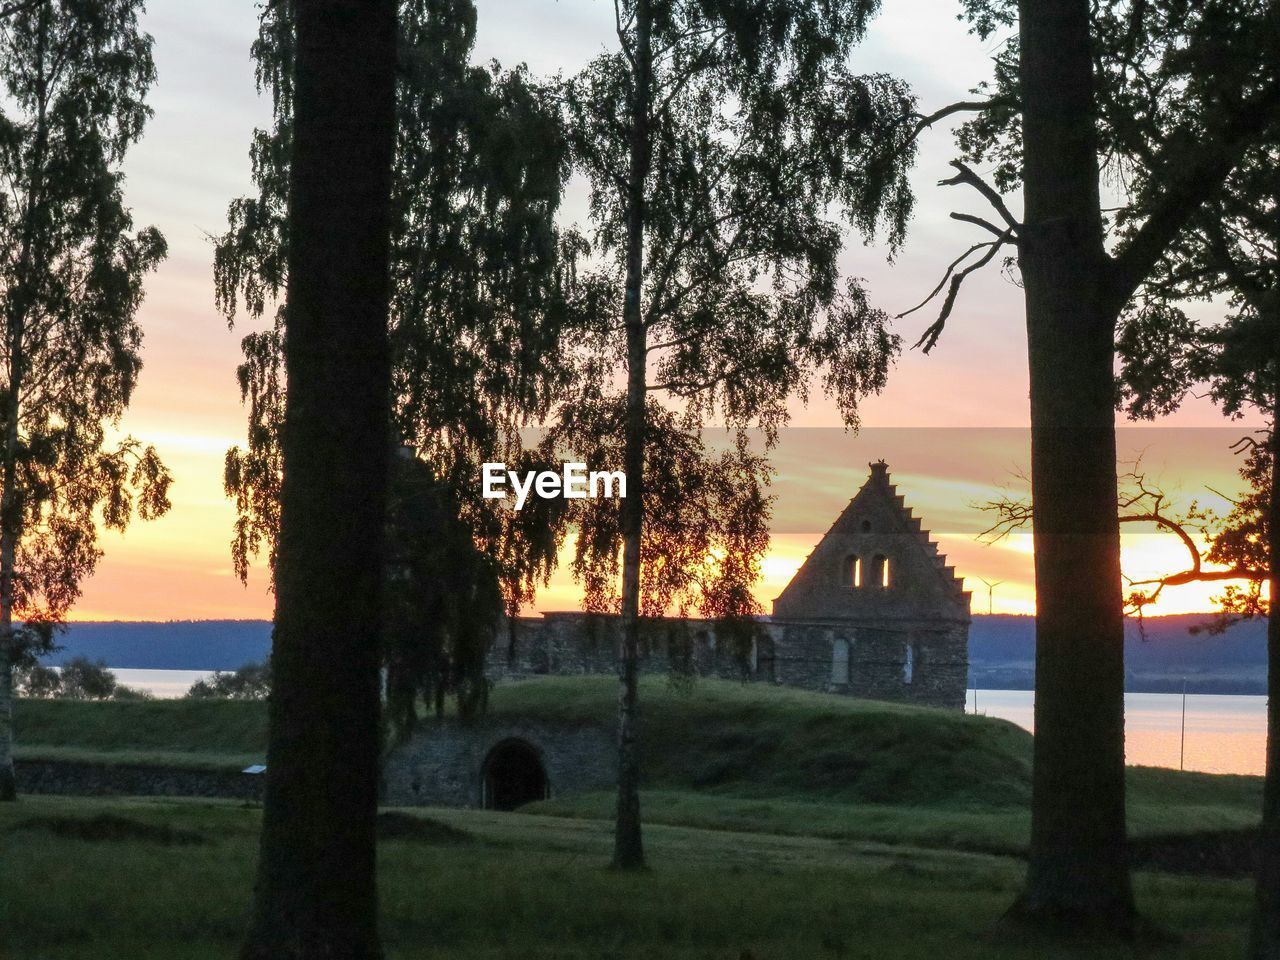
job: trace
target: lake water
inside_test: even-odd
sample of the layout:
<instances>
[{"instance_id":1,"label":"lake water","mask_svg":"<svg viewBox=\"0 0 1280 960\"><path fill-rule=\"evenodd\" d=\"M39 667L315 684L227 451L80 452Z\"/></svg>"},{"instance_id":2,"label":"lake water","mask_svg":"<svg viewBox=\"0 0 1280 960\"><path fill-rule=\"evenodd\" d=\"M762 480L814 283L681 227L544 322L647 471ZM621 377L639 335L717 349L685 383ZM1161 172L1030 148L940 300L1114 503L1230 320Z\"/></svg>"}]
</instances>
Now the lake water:
<instances>
[{"instance_id":1,"label":"lake water","mask_svg":"<svg viewBox=\"0 0 1280 960\"><path fill-rule=\"evenodd\" d=\"M1183 696L1179 694L1130 693L1125 695L1126 719L1126 760L1128 764L1179 768L1181 751L1184 769L1214 773L1263 774L1265 766L1266 726L1266 697L1260 696L1207 695L1191 694L1186 696L1185 746L1182 750L1181 724ZM968 711L978 713L1009 720L1026 729L1033 730L1034 691L972 690L968 691Z\"/></svg>"},{"instance_id":2,"label":"lake water","mask_svg":"<svg viewBox=\"0 0 1280 960\"><path fill-rule=\"evenodd\" d=\"M183 696L195 682L212 675L213 671L115 668L111 671L115 674L118 683L149 692L159 698L174 698Z\"/></svg>"},{"instance_id":3,"label":"lake water","mask_svg":"<svg viewBox=\"0 0 1280 960\"><path fill-rule=\"evenodd\" d=\"M1184 769L1214 773L1263 774L1265 765L1266 697L1259 696L1204 695L1191 694L1186 697L1185 749L1181 742L1182 694L1126 693L1126 757L1128 764L1179 768L1181 751ZM1008 720L1033 731L1034 691L968 690L968 712L979 713ZM119 682L165 698L182 696L196 680L209 676L212 671L113 669Z\"/></svg>"}]
</instances>

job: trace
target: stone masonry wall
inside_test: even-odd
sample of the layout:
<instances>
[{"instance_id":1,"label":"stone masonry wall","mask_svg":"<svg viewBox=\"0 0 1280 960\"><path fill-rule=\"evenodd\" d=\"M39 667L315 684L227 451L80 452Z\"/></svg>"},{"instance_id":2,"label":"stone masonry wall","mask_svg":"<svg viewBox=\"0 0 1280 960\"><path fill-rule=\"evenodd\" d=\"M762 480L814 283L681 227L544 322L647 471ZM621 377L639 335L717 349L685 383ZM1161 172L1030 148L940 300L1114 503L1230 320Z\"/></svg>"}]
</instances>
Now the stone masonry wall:
<instances>
[{"instance_id":1,"label":"stone masonry wall","mask_svg":"<svg viewBox=\"0 0 1280 960\"><path fill-rule=\"evenodd\" d=\"M610 789L616 784L616 748L612 730L553 723L481 717L465 722L450 720L426 722L408 742L390 751L383 768L383 803L393 806L428 806L483 807L482 787L485 759L494 748L510 740L519 740L536 750L546 774L550 796Z\"/></svg>"},{"instance_id":2,"label":"stone masonry wall","mask_svg":"<svg viewBox=\"0 0 1280 960\"><path fill-rule=\"evenodd\" d=\"M81 762L18 760L15 764L18 792L26 794L53 794L87 796L162 796L217 797L261 801L265 777L230 771L203 770L135 764L108 764Z\"/></svg>"},{"instance_id":3,"label":"stone masonry wall","mask_svg":"<svg viewBox=\"0 0 1280 960\"><path fill-rule=\"evenodd\" d=\"M774 620L761 622L761 634L748 650L739 648L739 642L717 635L716 625L708 621L671 619L645 622L641 669L648 673L667 673L677 661L699 675L770 682L813 690L956 709L964 708L967 682L967 622L957 621L887 619L856 624L840 620ZM514 624L514 639L496 644L489 658L489 676L496 681L539 675L615 674L621 638L617 617L571 613L553 613L541 618L521 618ZM911 665L908 683L908 649Z\"/></svg>"}]
</instances>

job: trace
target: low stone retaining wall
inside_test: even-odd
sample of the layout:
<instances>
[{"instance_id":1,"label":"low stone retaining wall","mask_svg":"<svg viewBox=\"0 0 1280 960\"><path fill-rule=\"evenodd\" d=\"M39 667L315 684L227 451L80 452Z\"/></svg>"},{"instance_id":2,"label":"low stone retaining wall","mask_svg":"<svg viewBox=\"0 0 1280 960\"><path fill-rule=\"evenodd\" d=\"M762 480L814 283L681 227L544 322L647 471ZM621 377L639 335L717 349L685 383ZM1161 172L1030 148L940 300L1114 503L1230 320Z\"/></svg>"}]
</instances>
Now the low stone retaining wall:
<instances>
[{"instance_id":1,"label":"low stone retaining wall","mask_svg":"<svg viewBox=\"0 0 1280 960\"><path fill-rule=\"evenodd\" d=\"M18 760L14 763L19 793L91 796L174 796L225 798L261 801L265 777L232 771L190 769L132 764L119 764L61 761Z\"/></svg>"}]
</instances>

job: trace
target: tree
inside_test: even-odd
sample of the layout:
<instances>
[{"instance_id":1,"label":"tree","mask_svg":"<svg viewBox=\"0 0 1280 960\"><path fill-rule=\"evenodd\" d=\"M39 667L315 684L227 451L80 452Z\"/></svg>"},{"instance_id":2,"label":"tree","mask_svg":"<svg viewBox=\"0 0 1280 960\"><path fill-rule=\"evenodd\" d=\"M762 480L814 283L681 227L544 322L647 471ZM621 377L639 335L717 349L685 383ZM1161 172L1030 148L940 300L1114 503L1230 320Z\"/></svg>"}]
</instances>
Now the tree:
<instances>
[{"instance_id":1,"label":"tree","mask_svg":"<svg viewBox=\"0 0 1280 960\"><path fill-rule=\"evenodd\" d=\"M260 851L251 925L242 956L249 958L380 958L375 870L375 835L380 727L380 671L384 525L390 421L390 372L388 335L397 27L395 0L297 0L288 12L297 38L289 64L291 121L288 155L284 342L287 395L282 432L282 464L267 775Z\"/></svg>"},{"instance_id":2,"label":"tree","mask_svg":"<svg viewBox=\"0 0 1280 960\"><path fill-rule=\"evenodd\" d=\"M579 239L554 224L567 171L566 144L548 96L524 71L471 66L477 15L471 0L401 0L396 153L393 182L391 343L392 347L393 441L417 450L483 551L497 563L508 611L514 614L552 570L560 535L550 518L528 510L514 515L481 498L477 478L483 461L519 462L525 457L518 428L539 421L574 370L563 349L573 318L569 296ZM254 50L260 88L270 92L276 110L272 130L255 132L250 152L256 196L234 200L229 209L229 229L217 242L214 265L217 303L230 323L242 309L254 321L269 313L287 280L286 196L294 98L289 70L296 54L290 3L265 5ZM225 484L239 512L231 552L242 579L260 550L274 567L279 522L281 431L286 394L282 368L283 315L275 310L271 328L245 336L239 381L248 409L247 443L227 453Z\"/></svg>"},{"instance_id":3,"label":"tree","mask_svg":"<svg viewBox=\"0 0 1280 960\"><path fill-rule=\"evenodd\" d=\"M153 227L136 230L123 200L121 162L151 114L144 98L155 77L150 36L138 29L139 0L51 0L37 5L12 5L0 24L0 69L6 94L0 124L0 274L0 538L0 800L14 799L12 705L13 669L52 649L52 637L99 561L98 526L123 531L135 515L147 520L167 512L170 476L153 449L129 437L116 442L107 435L126 409L140 370L141 332L135 318L143 295L142 280L165 256L165 241Z\"/></svg>"},{"instance_id":4,"label":"tree","mask_svg":"<svg viewBox=\"0 0 1280 960\"><path fill-rule=\"evenodd\" d=\"M68 699L91 700L104 700L111 699L117 688L116 676L103 661L92 662L86 657L80 656L72 658L62 665L60 672L60 697Z\"/></svg>"},{"instance_id":5,"label":"tree","mask_svg":"<svg viewBox=\"0 0 1280 960\"><path fill-rule=\"evenodd\" d=\"M661 605L663 580L679 589L708 558L693 551L658 554L644 531L670 503L656 483L669 450L666 478L711 474L694 431L715 419L738 431L758 425L769 443L786 419L786 401L820 375L853 426L858 397L881 387L897 342L855 284L841 292L836 261L844 237L827 208L843 208L864 235L885 223L895 244L902 238L911 203L904 172L912 151L902 140L913 103L904 85L884 75L855 76L846 60L878 6L875 0L846 0L820 5L734 0L616 0L617 49L599 56L565 85L564 100L576 166L589 181L594 251L604 265L585 286L585 313L596 317L581 346L589 360L567 411L565 434L580 450L603 446L610 433L627 479L627 496L613 514L592 513L575 564L589 586L618 573L617 545L623 553L615 608L621 615L618 803L613 864L625 870L644 866L638 791L637 678L642 609ZM693 542L711 546L736 523L749 539L767 510L767 497L759 496L760 466L742 441L736 465L751 476L741 499L715 502L704 532L686 531ZM726 552L713 564L738 584L720 595L743 617L753 609L741 578L751 575L759 554ZM620 391L613 375L619 364L624 372Z\"/></svg>"},{"instance_id":6,"label":"tree","mask_svg":"<svg viewBox=\"0 0 1280 960\"><path fill-rule=\"evenodd\" d=\"M36 662L15 670L15 692L18 697L34 699L49 699L59 697L62 681L58 670Z\"/></svg>"},{"instance_id":7,"label":"tree","mask_svg":"<svg viewBox=\"0 0 1280 960\"><path fill-rule=\"evenodd\" d=\"M959 160L953 182L975 186L997 211L1000 223L955 214L987 231L993 239L976 245L947 271L943 308L920 342L927 350L941 333L965 277L1013 244L1026 300L1031 391L1032 467L1037 604L1037 688L1032 833L1026 888L1009 915L1044 928L1132 936L1138 929L1126 861L1123 747L1123 609L1118 532L1113 365L1117 324L1127 305L1200 209L1213 200L1252 147L1274 141L1280 110L1280 88L1267 45L1276 34L1270 4L1241 2L1122 2L966 0L967 13L981 36L1017 23L1018 37L998 55L988 100L954 105L920 121L923 126L960 111L979 111L959 137L967 160L996 163L995 187ZM1122 206L1107 219L1102 213L1100 172L1117 173ZM999 191L1021 186L1025 216L1014 219Z\"/></svg>"},{"instance_id":8,"label":"tree","mask_svg":"<svg viewBox=\"0 0 1280 960\"><path fill-rule=\"evenodd\" d=\"M190 699L216 699L265 700L269 697L271 684L269 663L246 663L232 672L215 671L211 676L195 681L184 696Z\"/></svg>"},{"instance_id":9,"label":"tree","mask_svg":"<svg viewBox=\"0 0 1280 960\"><path fill-rule=\"evenodd\" d=\"M1157 496L1148 497L1161 525L1179 535L1189 552L1188 568L1139 585L1141 602L1151 602L1170 584L1245 580L1245 588L1227 582L1217 600L1222 615L1210 628L1219 631L1235 620L1266 617L1268 637L1268 748L1255 914L1251 931L1250 956L1262 960L1280 957L1280 619L1272 615L1271 598L1280 595L1280 503L1278 493L1280 390L1280 225L1274 216L1279 197L1274 172L1272 144L1255 147L1229 178L1222 196L1202 213L1165 258L1120 332L1121 379L1130 416L1150 418L1175 408L1195 383L1207 383L1210 395L1232 419L1258 412L1268 423L1260 438L1247 436L1236 446L1247 455L1240 472L1247 489L1225 518L1193 508L1185 518L1164 517ZM1183 301L1226 297L1228 314L1222 323L1206 326L1192 321L1183 310ZM1186 527L1191 526L1209 540L1203 554Z\"/></svg>"},{"instance_id":10,"label":"tree","mask_svg":"<svg viewBox=\"0 0 1280 960\"><path fill-rule=\"evenodd\" d=\"M477 713L487 706L489 683L486 673L486 656L496 636L505 607L498 561L478 547L471 527L461 519L463 512L452 489L438 480L426 464L409 454L396 460L388 520L389 551L384 619L387 640L385 693L388 718L394 734L405 739L416 727L420 699L439 716L452 695L463 717Z\"/></svg>"}]
</instances>

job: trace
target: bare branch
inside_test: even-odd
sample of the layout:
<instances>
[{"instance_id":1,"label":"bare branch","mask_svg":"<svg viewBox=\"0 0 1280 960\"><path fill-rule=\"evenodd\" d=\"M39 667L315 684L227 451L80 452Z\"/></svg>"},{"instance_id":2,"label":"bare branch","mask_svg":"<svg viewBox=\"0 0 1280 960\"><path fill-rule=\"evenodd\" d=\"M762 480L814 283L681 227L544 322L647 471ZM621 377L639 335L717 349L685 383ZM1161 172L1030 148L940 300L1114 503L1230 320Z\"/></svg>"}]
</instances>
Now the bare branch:
<instances>
[{"instance_id":1,"label":"bare branch","mask_svg":"<svg viewBox=\"0 0 1280 960\"><path fill-rule=\"evenodd\" d=\"M917 121L909 136L909 140L914 140L925 130L931 127L936 123L959 113L980 112L996 107L1011 106L1012 102L1009 98L997 97L981 101L959 101L948 105L928 115L915 114L911 117Z\"/></svg>"},{"instance_id":2,"label":"bare branch","mask_svg":"<svg viewBox=\"0 0 1280 960\"><path fill-rule=\"evenodd\" d=\"M1003 237L1007 231L1003 231L986 219L969 214L958 212L953 212L949 214L951 219L976 225L986 230L997 237Z\"/></svg>"},{"instance_id":3,"label":"bare branch","mask_svg":"<svg viewBox=\"0 0 1280 960\"><path fill-rule=\"evenodd\" d=\"M979 246L987 248L987 252L973 263L951 277L947 294L938 317L924 332L912 348L921 350L927 355L936 344L954 307L955 302L963 282L973 273L985 267L1005 245L1013 241L1013 229L1002 234L998 239ZM937 292L928 299L933 299Z\"/></svg>"},{"instance_id":4,"label":"bare branch","mask_svg":"<svg viewBox=\"0 0 1280 960\"><path fill-rule=\"evenodd\" d=\"M1015 235L1020 231L1022 224L1014 218L998 192L962 161L954 160L949 164L957 170L956 176L939 181L939 186L966 185L974 187L1001 216L1010 229Z\"/></svg>"}]
</instances>

